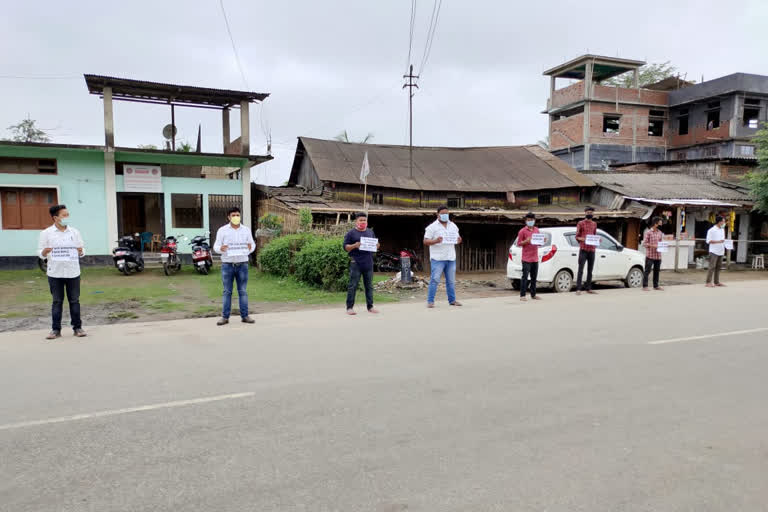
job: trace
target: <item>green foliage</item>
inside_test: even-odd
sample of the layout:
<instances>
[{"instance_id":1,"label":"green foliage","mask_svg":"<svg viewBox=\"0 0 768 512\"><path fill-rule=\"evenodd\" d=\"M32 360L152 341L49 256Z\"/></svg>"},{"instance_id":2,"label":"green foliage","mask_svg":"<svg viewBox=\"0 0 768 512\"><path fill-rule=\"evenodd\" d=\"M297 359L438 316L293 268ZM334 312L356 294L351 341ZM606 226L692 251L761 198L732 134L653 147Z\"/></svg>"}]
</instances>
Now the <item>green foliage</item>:
<instances>
[{"instance_id":1,"label":"green foliage","mask_svg":"<svg viewBox=\"0 0 768 512\"><path fill-rule=\"evenodd\" d=\"M157 146L153 144L141 144L136 147L139 149L151 150L155 150L159 149L158 146Z\"/></svg>"},{"instance_id":2,"label":"green foliage","mask_svg":"<svg viewBox=\"0 0 768 512\"><path fill-rule=\"evenodd\" d=\"M344 130L333 139L342 142L353 143L366 144L373 139L374 135L372 133L368 133L365 138L359 141L355 141L351 140L347 131L348 130Z\"/></svg>"},{"instance_id":3,"label":"green foliage","mask_svg":"<svg viewBox=\"0 0 768 512\"><path fill-rule=\"evenodd\" d=\"M669 77L676 76L677 72L677 68L668 61L661 63L657 63L647 64L639 68L638 77L639 86L642 87L655 83ZM634 87L633 78L633 71L628 72L611 78L602 82L603 85L607 85L628 88Z\"/></svg>"},{"instance_id":4,"label":"green foliage","mask_svg":"<svg viewBox=\"0 0 768 512\"><path fill-rule=\"evenodd\" d=\"M271 213L267 213L259 219L259 223L260 229L269 230L273 236L278 236L282 232L283 226L283 218L277 215Z\"/></svg>"},{"instance_id":5,"label":"green foliage","mask_svg":"<svg viewBox=\"0 0 768 512\"><path fill-rule=\"evenodd\" d=\"M747 181L752 195L755 200L755 210L768 214L768 123L764 123L762 129L757 132L754 141L756 143L758 163L758 170L752 172L747 175Z\"/></svg>"},{"instance_id":6,"label":"green foliage","mask_svg":"<svg viewBox=\"0 0 768 512\"><path fill-rule=\"evenodd\" d=\"M179 142L176 146L176 152L183 152L188 153L193 151L193 147L192 146L188 141L183 141L185 142Z\"/></svg>"},{"instance_id":7,"label":"green foliage","mask_svg":"<svg viewBox=\"0 0 768 512\"><path fill-rule=\"evenodd\" d=\"M310 233L301 233L297 234L284 236L274 239L259 252L258 262L262 271L279 276L285 277L295 272L294 260L296 255L308 242L316 240L319 237Z\"/></svg>"},{"instance_id":8,"label":"green foliage","mask_svg":"<svg viewBox=\"0 0 768 512\"><path fill-rule=\"evenodd\" d=\"M320 287L332 291L345 289L349 280L349 258L343 247L343 237L317 239L305 245L295 258L296 278L304 283Z\"/></svg>"},{"instance_id":9,"label":"green foliage","mask_svg":"<svg viewBox=\"0 0 768 512\"><path fill-rule=\"evenodd\" d=\"M299 217L299 223L301 231L306 231L310 230L312 226L313 220L311 209L307 208L301 208L298 213Z\"/></svg>"},{"instance_id":10,"label":"green foliage","mask_svg":"<svg viewBox=\"0 0 768 512\"><path fill-rule=\"evenodd\" d=\"M46 132L36 127L36 121L32 119L28 117L17 124L9 127L8 128L12 135L10 140L17 142L36 142L45 143L50 142L50 138L46 133Z\"/></svg>"}]
</instances>

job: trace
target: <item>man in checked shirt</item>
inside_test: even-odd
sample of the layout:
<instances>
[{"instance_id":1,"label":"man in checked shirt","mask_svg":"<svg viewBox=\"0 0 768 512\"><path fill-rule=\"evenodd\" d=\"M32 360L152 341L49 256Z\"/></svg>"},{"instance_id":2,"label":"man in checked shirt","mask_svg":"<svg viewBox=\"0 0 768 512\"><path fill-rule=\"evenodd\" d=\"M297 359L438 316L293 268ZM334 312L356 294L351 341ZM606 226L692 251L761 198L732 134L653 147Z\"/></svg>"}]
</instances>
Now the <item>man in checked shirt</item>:
<instances>
[{"instance_id":1,"label":"man in checked shirt","mask_svg":"<svg viewBox=\"0 0 768 512\"><path fill-rule=\"evenodd\" d=\"M663 232L659 229L664 221L659 217L653 217L651 224L651 228L646 233L643 240L643 245L646 250L646 256L643 283L643 291L649 291L648 284L650 271L653 269L653 284L654 290L663 291L663 288L659 286L659 277L661 261L661 255L658 251L658 245L663 239Z\"/></svg>"}]
</instances>

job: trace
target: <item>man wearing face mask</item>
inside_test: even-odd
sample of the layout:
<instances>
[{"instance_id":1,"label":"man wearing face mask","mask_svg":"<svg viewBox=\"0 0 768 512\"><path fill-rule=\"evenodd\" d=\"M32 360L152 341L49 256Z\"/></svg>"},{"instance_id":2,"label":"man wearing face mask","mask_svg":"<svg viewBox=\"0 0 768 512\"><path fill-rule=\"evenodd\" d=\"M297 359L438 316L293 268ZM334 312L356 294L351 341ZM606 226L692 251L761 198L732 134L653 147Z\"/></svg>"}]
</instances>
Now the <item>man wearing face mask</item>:
<instances>
[{"instance_id":1,"label":"man wearing face mask","mask_svg":"<svg viewBox=\"0 0 768 512\"><path fill-rule=\"evenodd\" d=\"M442 205L437 208L437 219L425 229L424 245L429 247L431 275L428 291L427 308L434 308L435 295L442 275L445 274L446 288L449 304L453 306L463 306L456 300L455 291L456 258L455 245L460 244L462 241L457 224L450 221L448 206Z\"/></svg>"},{"instance_id":2,"label":"man wearing face mask","mask_svg":"<svg viewBox=\"0 0 768 512\"><path fill-rule=\"evenodd\" d=\"M585 219L579 222L577 225L576 239L580 245L578 260L577 287L576 295L581 295L582 291L582 279L585 262L587 266L587 277L585 289L588 294L597 294L592 289L592 284L593 272L595 261L595 246L586 244L587 236L596 234L597 228L597 224L592 220L594 216L594 208L590 206L585 209Z\"/></svg>"},{"instance_id":3,"label":"man wearing face mask","mask_svg":"<svg viewBox=\"0 0 768 512\"><path fill-rule=\"evenodd\" d=\"M72 326L76 337L85 337L86 333L82 328L79 299L80 291L80 275L79 258L84 256L84 244L79 231L69 225L70 221L70 215L65 205L55 205L48 209L54 224L40 233L38 248L38 256L43 259L47 259L47 272L49 287L52 297L52 330L45 339L52 340L61 337L61 325L63 309L63 303L65 291L69 305Z\"/></svg>"},{"instance_id":4,"label":"man wearing face mask","mask_svg":"<svg viewBox=\"0 0 768 512\"><path fill-rule=\"evenodd\" d=\"M251 324L255 322L249 315L247 289L249 266L248 262L249 256L255 249L255 242L249 229L241 225L241 212L239 208L233 206L228 213L229 223L218 229L214 246L214 250L222 255L221 259L222 265L221 271L223 286L223 304L222 317L216 324L220 326L228 324L231 311L231 302L233 287L233 281L236 281L238 293L240 314L243 323Z\"/></svg>"},{"instance_id":5,"label":"man wearing face mask","mask_svg":"<svg viewBox=\"0 0 768 512\"><path fill-rule=\"evenodd\" d=\"M527 301L526 294L529 282L530 280L530 294L532 300L542 300L537 295L537 281L539 261L538 250L540 246L532 244L533 235L539 233L538 229L535 225L535 213L529 212L525 218L526 226L519 231L517 239L519 247L522 247L522 273L520 287L520 301Z\"/></svg>"},{"instance_id":6,"label":"man wearing face mask","mask_svg":"<svg viewBox=\"0 0 768 512\"><path fill-rule=\"evenodd\" d=\"M720 282L720 269L725 251L725 234L724 227L726 223L725 217L717 216L715 224L707 231L706 242L709 246L709 267L706 280L706 287L724 287L725 285Z\"/></svg>"},{"instance_id":7,"label":"man wearing face mask","mask_svg":"<svg viewBox=\"0 0 768 512\"><path fill-rule=\"evenodd\" d=\"M650 271L653 269L653 284L654 290L663 291L663 289L659 284L659 278L661 261L662 257L658 250L659 243L663 240L663 233L660 228L664 221L658 216L652 218L651 229L647 230L644 236L643 242L646 252L646 257L643 281L643 291L649 291L648 284Z\"/></svg>"},{"instance_id":8,"label":"man wearing face mask","mask_svg":"<svg viewBox=\"0 0 768 512\"><path fill-rule=\"evenodd\" d=\"M373 301L373 251L360 251L361 243L361 238L376 238L374 232L368 228L367 216L363 211L355 215L355 227L346 234L343 245L350 258L350 277L346 305L346 311L348 315L355 315L354 306L359 281L362 275L364 285L367 309L369 313L375 314L379 312L374 306Z\"/></svg>"}]
</instances>

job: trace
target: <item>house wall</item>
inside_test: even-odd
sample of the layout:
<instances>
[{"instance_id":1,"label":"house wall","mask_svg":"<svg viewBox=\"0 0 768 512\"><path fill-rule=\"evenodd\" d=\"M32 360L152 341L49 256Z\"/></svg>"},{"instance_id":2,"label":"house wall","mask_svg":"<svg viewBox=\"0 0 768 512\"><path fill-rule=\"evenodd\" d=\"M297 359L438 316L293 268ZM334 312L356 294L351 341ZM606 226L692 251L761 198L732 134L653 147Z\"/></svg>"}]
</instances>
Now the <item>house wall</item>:
<instances>
[{"instance_id":1,"label":"house wall","mask_svg":"<svg viewBox=\"0 0 768 512\"><path fill-rule=\"evenodd\" d=\"M630 145L634 144L647 147L665 147L667 139L663 136L648 136L649 112L651 108L619 104L618 111L615 104L599 103L592 103L590 107L590 125L588 142L598 144L619 144ZM621 114L618 134L603 133L603 123L604 117L609 114ZM665 120L663 133L667 133L669 122Z\"/></svg>"},{"instance_id":2,"label":"house wall","mask_svg":"<svg viewBox=\"0 0 768 512\"><path fill-rule=\"evenodd\" d=\"M669 100L669 93L665 91L660 91L645 89L626 88L593 84L593 90L592 99L597 100L618 101L618 102L647 104L662 107L667 107Z\"/></svg>"},{"instance_id":3,"label":"house wall","mask_svg":"<svg viewBox=\"0 0 768 512\"><path fill-rule=\"evenodd\" d=\"M555 90L549 101L549 109L565 106L580 101L584 99L584 81L580 81L566 87Z\"/></svg>"},{"instance_id":4,"label":"house wall","mask_svg":"<svg viewBox=\"0 0 768 512\"><path fill-rule=\"evenodd\" d=\"M584 139L583 135L584 115L582 112L562 119L553 120L551 124L551 129L549 137L550 148L554 150L582 144Z\"/></svg>"},{"instance_id":5,"label":"house wall","mask_svg":"<svg viewBox=\"0 0 768 512\"><path fill-rule=\"evenodd\" d=\"M305 156L301 161L296 184L304 188L308 191L314 190L320 188L323 184L316 173L309 157Z\"/></svg>"},{"instance_id":6,"label":"house wall","mask_svg":"<svg viewBox=\"0 0 768 512\"><path fill-rule=\"evenodd\" d=\"M6 147L0 145L0 156L10 156L30 158L55 158L57 162L58 172L54 175L0 173L0 187L40 187L57 189L57 197L58 203L67 205L72 219L72 225L80 231L85 243L85 249L88 255L107 254L109 246L105 214L106 208L104 181L104 157L102 151L73 151L51 152L51 148ZM30 257L36 254L40 230L4 230L0 221L0 257Z\"/></svg>"}]
</instances>

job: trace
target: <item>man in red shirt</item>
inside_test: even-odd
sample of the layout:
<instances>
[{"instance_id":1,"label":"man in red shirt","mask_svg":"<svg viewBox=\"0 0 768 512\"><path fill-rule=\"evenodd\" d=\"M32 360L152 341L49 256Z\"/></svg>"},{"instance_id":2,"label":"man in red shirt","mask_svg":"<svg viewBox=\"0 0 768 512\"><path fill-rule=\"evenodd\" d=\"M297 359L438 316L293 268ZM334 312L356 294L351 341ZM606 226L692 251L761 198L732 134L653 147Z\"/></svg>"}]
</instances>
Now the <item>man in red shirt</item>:
<instances>
[{"instance_id":1,"label":"man in red shirt","mask_svg":"<svg viewBox=\"0 0 768 512\"><path fill-rule=\"evenodd\" d=\"M649 275L652 268L653 270L653 284L654 290L663 291L663 288L659 286L659 277L661 261L661 255L658 251L659 242L663 241L663 232L659 229L663 222L662 217L653 217L650 229L645 234L643 241L643 245L646 251L646 256L643 283L643 291L649 291L648 285Z\"/></svg>"},{"instance_id":2,"label":"man in red shirt","mask_svg":"<svg viewBox=\"0 0 768 512\"><path fill-rule=\"evenodd\" d=\"M532 243L533 235L539 233L538 228L534 227L535 223L535 213L529 212L525 218L526 226L519 231L517 238L518 246L522 248L522 273L520 287L520 293L521 301L527 301L526 296L530 275L530 292L532 300L540 300L536 293L537 278L539 262L538 251L539 246Z\"/></svg>"},{"instance_id":3,"label":"man in red shirt","mask_svg":"<svg viewBox=\"0 0 768 512\"><path fill-rule=\"evenodd\" d=\"M592 284L593 272L595 261L595 246L586 244L587 236L596 234L597 228L597 224L592 220L594 215L594 207L588 206L585 210L585 219L580 221L577 225L576 240L579 242L580 248L578 259L577 288L577 295L581 295L582 291L582 279L585 262L587 266L587 278L585 287L587 294L597 294L592 289Z\"/></svg>"}]
</instances>

